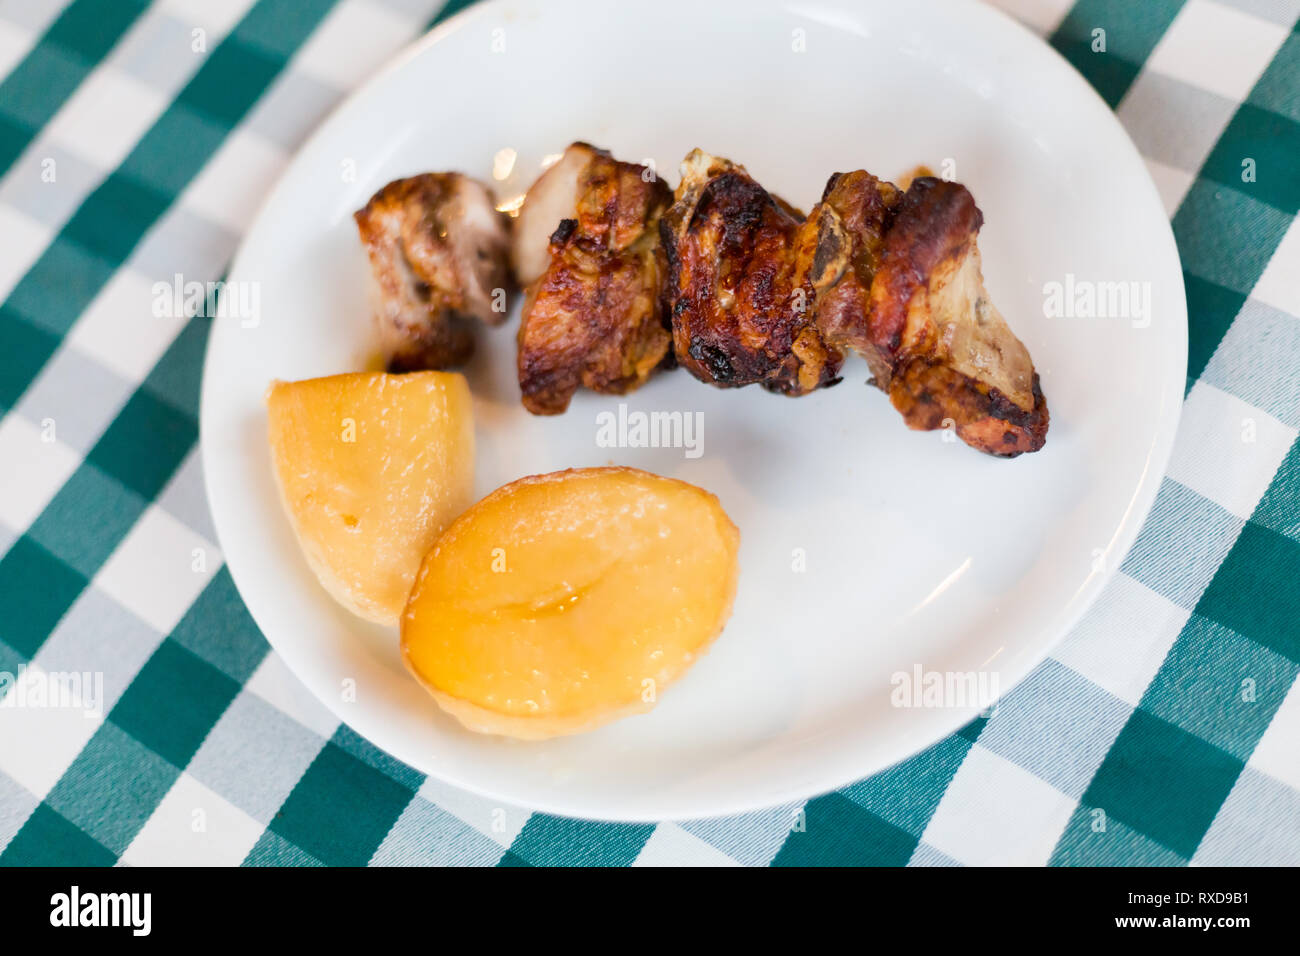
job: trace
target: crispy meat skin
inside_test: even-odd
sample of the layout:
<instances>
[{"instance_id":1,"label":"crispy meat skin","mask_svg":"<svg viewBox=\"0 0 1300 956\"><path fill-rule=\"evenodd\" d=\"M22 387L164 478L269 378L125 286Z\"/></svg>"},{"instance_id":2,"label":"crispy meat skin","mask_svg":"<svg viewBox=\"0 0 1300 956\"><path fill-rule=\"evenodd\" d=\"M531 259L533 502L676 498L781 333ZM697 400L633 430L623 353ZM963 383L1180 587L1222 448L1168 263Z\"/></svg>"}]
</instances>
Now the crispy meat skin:
<instances>
[{"instance_id":1,"label":"crispy meat skin","mask_svg":"<svg viewBox=\"0 0 1300 956\"><path fill-rule=\"evenodd\" d=\"M843 353L827 344L813 320L815 241L794 208L770 195L740 166L696 150L686 157L674 203L659 223L667 267L666 288L676 360L700 380L726 388L757 383L774 392L797 396L837 382Z\"/></svg>"},{"instance_id":2,"label":"crispy meat skin","mask_svg":"<svg viewBox=\"0 0 1300 956\"><path fill-rule=\"evenodd\" d=\"M615 161L606 151L575 142L556 166L562 173L549 179L550 170L528 192L521 218L535 199L551 208L569 209L549 238L547 266L527 292L519 334L518 372L524 407L535 414L562 414L580 385L605 394L623 394L640 386L670 353L670 338L664 322L658 244L658 219L671 198L669 188L640 165ZM516 263L540 261L528 244L533 238L516 236ZM572 190L572 199L565 202L560 190Z\"/></svg>"},{"instance_id":3,"label":"crispy meat skin","mask_svg":"<svg viewBox=\"0 0 1300 956\"><path fill-rule=\"evenodd\" d=\"M976 236L984 220L966 187L930 177L919 177L892 208L872 283L864 339L854 345L864 351L878 386L886 391L910 428L926 430L951 426L965 443L992 455L1010 457L1040 449L1045 442L1050 415L1028 352L1012 332L984 289Z\"/></svg>"},{"instance_id":4,"label":"crispy meat skin","mask_svg":"<svg viewBox=\"0 0 1300 956\"><path fill-rule=\"evenodd\" d=\"M791 396L835 384L846 352L862 353L877 384L913 429L951 428L969 445L992 455L1012 457L1044 446L1049 413L1032 360L986 294L976 236L984 219L965 187L924 175L913 177L905 191L862 170L834 174L808 217L761 187L742 166L694 149L682 163L682 181L663 215L666 189L656 181L646 184L641 167L616 162L604 152L577 142L530 190L514 240L517 269L545 269L530 289L520 332L519 374L526 407L542 415L563 411L579 385L617 394L636 387L657 367L674 359L703 381L726 388L754 384ZM540 224L568 209L542 254ZM671 334L671 352L657 317L663 308Z\"/></svg>"},{"instance_id":5,"label":"crispy meat skin","mask_svg":"<svg viewBox=\"0 0 1300 956\"><path fill-rule=\"evenodd\" d=\"M374 316L390 372L436 369L462 364L473 352L472 318L495 326L506 318L505 310L493 310L495 289L513 289L509 265L509 220L495 210L491 194L476 181L457 173L429 173L390 182L354 215L377 288Z\"/></svg>"},{"instance_id":6,"label":"crispy meat skin","mask_svg":"<svg viewBox=\"0 0 1300 956\"><path fill-rule=\"evenodd\" d=\"M866 319L870 309L871 289L883 256L885 237L900 195L896 187L864 171L832 174L825 188L822 200L809 216L809 230L816 236L817 274L816 322L826 341L844 351L853 350L865 356L876 380L887 379L890 370L871 340Z\"/></svg>"},{"instance_id":7,"label":"crispy meat skin","mask_svg":"<svg viewBox=\"0 0 1300 956\"><path fill-rule=\"evenodd\" d=\"M835 383L845 351L863 354L877 386L886 391L910 428L952 427L967 444L990 454L1008 457L1043 447L1050 417L1028 353L1006 324L984 289L976 237L983 218L966 188L928 176L914 177L905 192L861 170L831 176L820 201L806 219L758 185L741 166L694 150L682 163L682 183L660 225L668 268L666 293L677 359L699 379L725 388L755 383L794 396Z\"/></svg>"}]
</instances>

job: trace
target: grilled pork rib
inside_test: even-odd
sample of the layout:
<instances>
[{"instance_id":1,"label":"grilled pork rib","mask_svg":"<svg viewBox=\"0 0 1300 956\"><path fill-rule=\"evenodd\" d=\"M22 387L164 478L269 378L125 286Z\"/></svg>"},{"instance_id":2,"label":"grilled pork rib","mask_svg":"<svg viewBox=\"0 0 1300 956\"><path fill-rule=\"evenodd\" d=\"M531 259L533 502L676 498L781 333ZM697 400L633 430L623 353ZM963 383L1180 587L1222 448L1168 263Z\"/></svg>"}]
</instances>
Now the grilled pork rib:
<instances>
[{"instance_id":1,"label":"grilled pork rib","mask_svg":"<svg viewBox=\"0 0 1300 956\"><path fill-rule=\"evenodd\" d=\"M474 351L473 319L495 326L505 319L504 296L513 286L509 267L510 233L509 219L496 210L490 192L475 180L457 173L428 173L388 183L354 216L377 289L374 317L390 372L448 368L465 362Z\"/></svg>"},{"instance_id":2,"label":"grilled pork rib","mask_svg":"<svg viewBox=\"0 0 1300 956\"><path fill-rule=\"evenodd\" d=\"M640 386L670 354L671 340L665 325L661 297L658 218L671 200L671 191L644 166L614 160L607 152L576 142L527 192L516 227L514 258L521 280L529 281L518 336L518 375L525 408L538 415L563 413L580 385L600 393L623 394Z\"/></svg>"},{"instance_id":3,"label":"grilled pork rib","mask_svg":"<svg viewBox=\"0 0 1300 956\"><path fill-rule=\"evenodd\" d=\"M646 167L616 160L605 150L575 142L528 190L512 230L483 185L456 173L432 173L396 181L381 189L355 217L380 291L376 315L391 370L441 368L465 362L474 348L470 318L497 325L505 317L497 291L511 287L510 264L526 293L518 339L518 376L525 407L535 414L561 414L578 388L623 395L675 360L698 379L720 387L760 386L793 397L835 384L847 352L862 354L878 386L913 430L948 428L973 448L1004 458L1038 450L1044 445L1050 418L1032 360L984 289L977 235L984 219L966 187L929 176L915 177L905 191L862 170L834 174L808 216L758 185L742 165L694 149L685 159L675 194Z\"/></svg>"},{"instance_id":4,"label":"grilled pork rib","mask_svg":"<svg viewBox=\"0 0 1300 956\"><path fill-rule=\"evenodd\" d=\"M666 295L678 361L700 380L727 388L755 383L794 396L836 383L844 351L856 351L866 358L874 383L888 394L910 428L927 430L950 426L965 443L992 455L1010 457L1043 447L1050 417L1028 351L1011 331L984 289L976 237L983 218L966 187L930 177L916 177L904 192L862 170L831 176L821 200L805 219L760 187L741 166L694 150L682 163L682 181L660 225L668 267Z\"/></svg>"}]
</instances>

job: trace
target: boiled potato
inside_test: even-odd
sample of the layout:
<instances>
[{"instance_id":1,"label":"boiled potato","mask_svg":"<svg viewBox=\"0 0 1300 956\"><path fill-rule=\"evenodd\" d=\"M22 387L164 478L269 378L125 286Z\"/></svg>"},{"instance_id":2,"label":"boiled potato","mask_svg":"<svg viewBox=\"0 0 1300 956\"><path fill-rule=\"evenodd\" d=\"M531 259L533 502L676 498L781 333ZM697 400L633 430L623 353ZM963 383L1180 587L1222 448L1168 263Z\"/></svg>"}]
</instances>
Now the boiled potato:
<instances>
[{"instance_id":1,"label":"boiled potato","mask_svg":"<svg viewBox=\"0 0 1300 956\"><path fill-rule=\"evenodd\" d=\"M418 372L409 374L355 373L272 385L267 396L270 446L283 502L308 563L326 590L346 608L366 619L391 625L398 622L422 559L447 524L473 500L474 446L471 398L465 379L458 373Z\"/></svg>"},{"instance_id":2,"label":"boiled potato","mask_svg":"<svg viewBox=\"0 0 1300 956\"><path fill-rule=\"evenodd\" d=\"M424 559L401 622L401 647L408 666L437 702L471 730L537 740L582 731L649 708L713 641L729 617L737 583L739 534L714 495L689 484L629 468L588 468L526 478L500 488L455 520Z\"/></svg>"}]
</instances>

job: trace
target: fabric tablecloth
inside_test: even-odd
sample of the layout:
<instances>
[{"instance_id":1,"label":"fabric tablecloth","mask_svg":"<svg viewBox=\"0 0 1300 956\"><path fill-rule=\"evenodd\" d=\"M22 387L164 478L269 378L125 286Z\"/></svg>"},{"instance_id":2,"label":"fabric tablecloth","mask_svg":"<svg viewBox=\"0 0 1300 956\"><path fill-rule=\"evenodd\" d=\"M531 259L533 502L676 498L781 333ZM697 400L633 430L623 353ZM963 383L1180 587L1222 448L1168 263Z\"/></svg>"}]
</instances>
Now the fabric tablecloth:
<instances>
[{"instance_id":1,"label":"fabric tablecloth","mask_svg":"<svg viewBox=\"0 0 1300 956\"><path fill-rule=\"evenodd\" d=\"M341 725L291 677L248 616L223 564L204 499L195 419L208 321L156 315L154 283L219 279L262 196L324 112L410 40L464 3L411 0L1 0L0 14L0 600L0 864L1080 864L1300 864L1300 225L1300 0L999 0L1064 54L1111 103L1146 159L1171 216L1185 271L1191 339L1185 406L1172 462L1138 542L1089 615L993 712L899 766L806 804L702 822L626 825L560 819L470 796L403 766ZM82 708L39 701L83 673Z\"/></svg>"}]
</instances>

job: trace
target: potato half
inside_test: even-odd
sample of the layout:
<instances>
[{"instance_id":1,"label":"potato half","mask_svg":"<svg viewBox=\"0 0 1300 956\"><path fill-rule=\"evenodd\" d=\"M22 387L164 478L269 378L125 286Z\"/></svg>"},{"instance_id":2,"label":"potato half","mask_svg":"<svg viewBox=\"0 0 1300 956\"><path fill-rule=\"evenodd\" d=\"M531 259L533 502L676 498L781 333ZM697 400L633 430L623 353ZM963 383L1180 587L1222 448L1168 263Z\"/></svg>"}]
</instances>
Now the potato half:
<instances>
[{"instance_id":1,"label":"potato half","mask_svg":"<svg viewBox=\"0 0 1300 956\"><path fill-rule=\"evenodd\" d=\"M444 528L473 500L474 442L471 398L465 379L458 373L418 372L409 374L353 373L295 382L273 382L267 396L270 446L283 502L308 563L326 590L345 607L363 618L385 624L397 624L422 559Z\"/></svg>"},{"instance_id":2,"label":"potato half","mask_svg":"<svg viewBox=\"0 0 1300 956\"><path fill-rule=\"evenodd\" d=\"M473 731L537 740L587 730L623 716L651 709L665 688L679 677L719 634L729 616L737 584L739 534L714 495L692 485L629 468L591 468L525 478L498 489L455 520L424 559L401 623L401 648L409 668L442 707Z\"/></svg>"}]
</instances>

